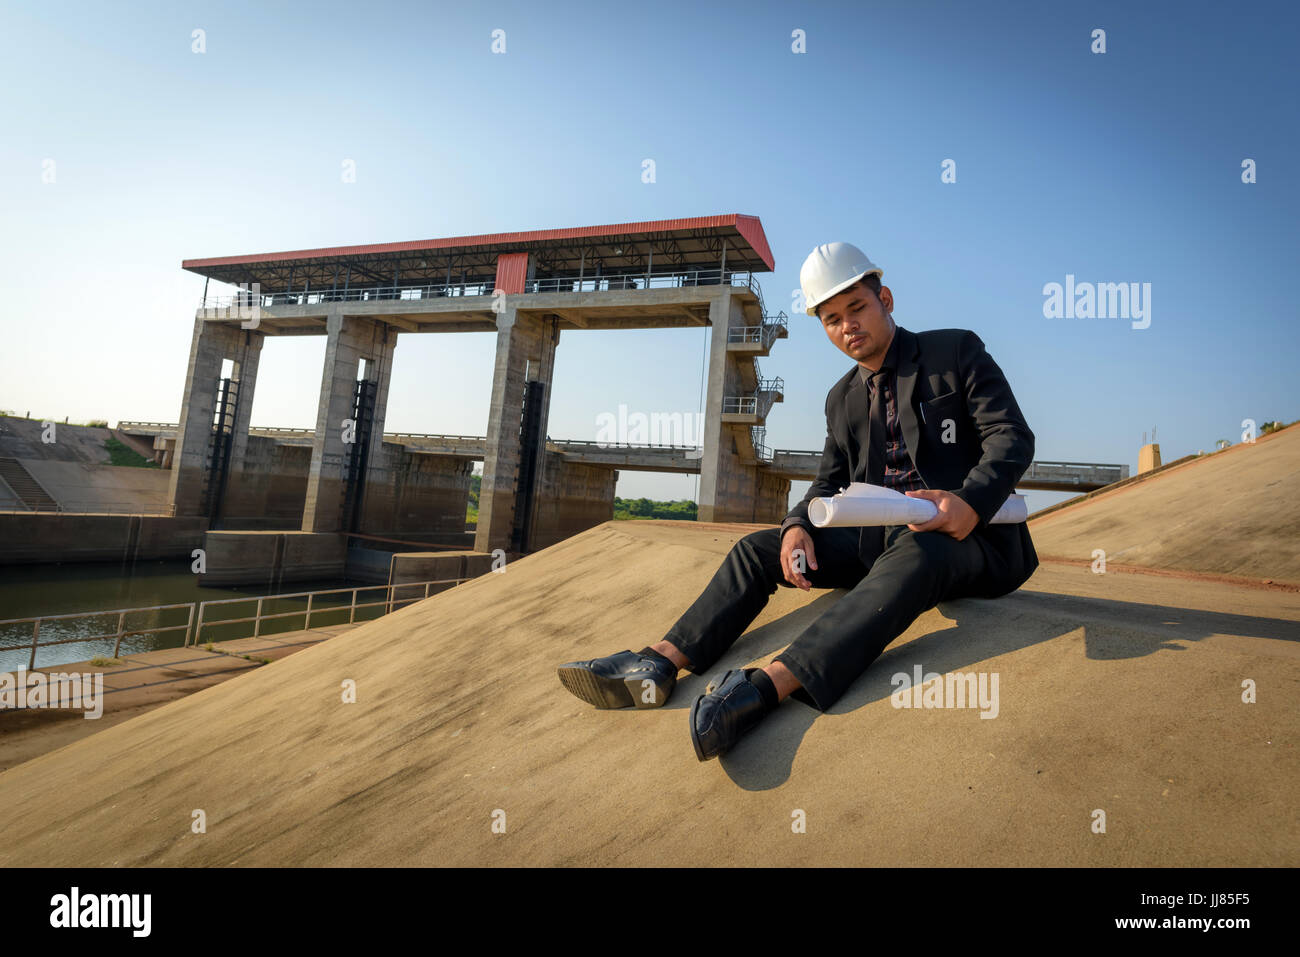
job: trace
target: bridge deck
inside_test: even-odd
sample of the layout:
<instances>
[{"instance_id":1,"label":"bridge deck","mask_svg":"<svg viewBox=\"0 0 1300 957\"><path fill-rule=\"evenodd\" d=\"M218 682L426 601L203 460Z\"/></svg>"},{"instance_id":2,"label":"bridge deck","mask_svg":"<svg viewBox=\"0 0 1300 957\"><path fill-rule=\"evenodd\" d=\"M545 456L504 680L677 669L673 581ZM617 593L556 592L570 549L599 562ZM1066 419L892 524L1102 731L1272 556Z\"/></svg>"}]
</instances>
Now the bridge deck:
<instances>
[{"instance_id":1,"label":"bridge deck","mask_svg":"<svg viewBox=\"0 0 1300 957\"><path fill-rule=\"evenodd\" d=\"M587 440L559 440L547 438L547 450L574 462L627 470L678 473L699 473L702 450L697 447L633 443L603 444ZM1034 461L1017 487L1021 489L1088 492L1101 488L1128 477L1128 466L1119 464ZM405 446L410 452L483 460L486 438L479 436L442 434L384 433L384 442ZM776 449L769 460L760 460L758 464L774 474L796 481L811 481L817 476L821 451ZM312 429L272 428L253 427L249 435L273 438L284 444L310 446L316 432ZM178 426L174 423L130 422L118 423L118 430L132 435L175 437Z\"/></svg>"}]
</instances>

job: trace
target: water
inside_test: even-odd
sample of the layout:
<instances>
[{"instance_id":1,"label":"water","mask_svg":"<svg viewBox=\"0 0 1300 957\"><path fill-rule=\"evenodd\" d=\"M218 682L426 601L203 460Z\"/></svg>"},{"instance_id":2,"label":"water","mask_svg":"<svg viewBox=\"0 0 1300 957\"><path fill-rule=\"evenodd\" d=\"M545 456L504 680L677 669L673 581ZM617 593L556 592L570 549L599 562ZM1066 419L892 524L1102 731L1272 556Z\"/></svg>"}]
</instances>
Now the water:
<instances>
[{"instance_id":1,"label":"water","mask_svg":"<svg viewBox=\"0 0 1300 957\"><path fill-rule=\"evenodd\" d=\"M112 563L74 563L0 566L0 620L189 603L244 596L256 596L361 586L358 603L381 601L384 589L344 580L287 583L278 588L268 584L232 587L199 587L188 561L156 561L128 565ZM122 655L185 645L189 607L126 616L125 630L176 626L174 630L127 636L121 642ZM117 634L118 614L41 623L39 645L67 638ZM113 654L116 638L38 647L36 667L46 667ZM0 647L24 645L18 650L0 651L0 672L28 666L33 627L29 623L0 627ZM327 611L318 616L315 610L351 602L351 593L313 599L312 627L347 622L350 611ZM251 635L252 623L204 628L200 639L206 643ZM261 634L301 630L305 616L300 614L263 623ZM256 601L209 610L209 618L253 617ZM306 609L306 598L266 601L264 614ZM382 606L357 611L355 620L369 620L384 610Z\"/></svg>"}]
</instances>

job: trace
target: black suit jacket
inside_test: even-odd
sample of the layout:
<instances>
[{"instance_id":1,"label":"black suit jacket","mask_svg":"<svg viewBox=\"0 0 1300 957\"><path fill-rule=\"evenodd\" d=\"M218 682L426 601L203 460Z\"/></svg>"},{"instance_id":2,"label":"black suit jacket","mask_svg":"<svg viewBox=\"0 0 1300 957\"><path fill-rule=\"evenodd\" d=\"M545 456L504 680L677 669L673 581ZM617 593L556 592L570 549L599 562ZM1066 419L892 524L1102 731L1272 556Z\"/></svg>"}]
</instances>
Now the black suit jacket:
<instances>
[{"instance_id":1,"label":"black suit jacket","mask_svg":"<svg viewBox=\"0 0 1300 957\"><path fill-rule=\"evenodd\" d=\"M977 334L969 330L947 329L914 333L896 325L898 341L896 392L900 425L906 447L926 488L950 491L964 500L980 517L973 532L990 558L987 586L977 592L979 597L997 597L1019 588L1031 575L1039 563L1026 523L989 525L1032 461L1035 441L1006 379ZM812 529L806 510L813 498L834 495L852 482L865 482L868 473L869 435L869 393L856 365L829 390L826 403L827 434L817 477L806 495L783 520L782 531L794 523ZM877 556L876 536L862 535L860 549L863 562L869 567Z\"/></svg>"}]
</instances>

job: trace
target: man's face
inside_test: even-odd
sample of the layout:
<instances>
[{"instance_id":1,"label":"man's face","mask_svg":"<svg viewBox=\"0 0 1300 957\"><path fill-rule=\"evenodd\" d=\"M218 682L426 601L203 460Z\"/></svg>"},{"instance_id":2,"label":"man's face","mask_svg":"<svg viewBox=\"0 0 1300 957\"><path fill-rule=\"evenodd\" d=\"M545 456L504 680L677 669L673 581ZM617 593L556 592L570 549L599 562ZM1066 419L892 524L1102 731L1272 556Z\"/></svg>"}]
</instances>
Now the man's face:
<instances>
[{"instance_id":1,"label":"man's face","mask_svg":"<svg viewBox=\"0 0 1300 957\"><path fill-rule=\"evenodd\" d=\"M890 289L882 286L880 297L860 283L824 302L819 309L819 316L829 340L844 353L856 361L876 369L885 358L895 325L890 314L893 304Z\"/></svg>"}]
</instances>

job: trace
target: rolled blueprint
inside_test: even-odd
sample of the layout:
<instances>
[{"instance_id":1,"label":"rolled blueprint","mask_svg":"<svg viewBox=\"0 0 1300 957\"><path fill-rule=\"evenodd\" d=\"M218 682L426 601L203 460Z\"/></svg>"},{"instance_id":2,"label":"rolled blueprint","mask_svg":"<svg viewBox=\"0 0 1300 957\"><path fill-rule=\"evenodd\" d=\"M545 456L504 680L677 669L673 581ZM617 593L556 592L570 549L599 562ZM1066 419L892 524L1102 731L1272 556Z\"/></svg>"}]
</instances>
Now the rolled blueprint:
<instances>
[{"instance_id":1,"label":"rolled blueprint","mask_svg":"<svg viewBox=\"0 0 1300 957\"><path fill-rule=\"evenodd\" d=\"M937 507L927 499L910 497L894 489L865 483L852 483L835 496L814 498L808 505L808 516L814 527L863 526L921 524L935 517L938 513ZM991 519L989 523L1015 523L1027 521L1028 513L1024 496L1013 493Z\"/></svg>"}]
</instances>

